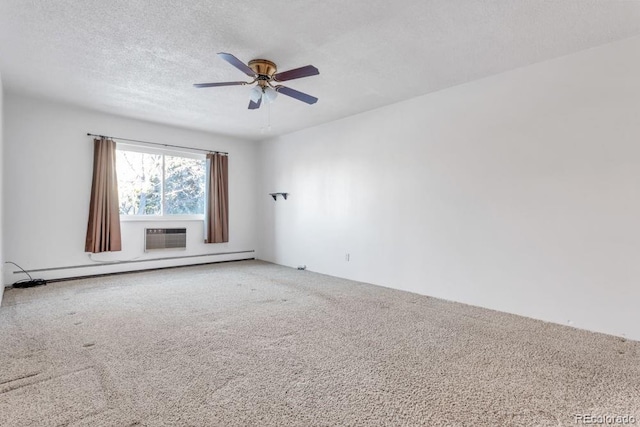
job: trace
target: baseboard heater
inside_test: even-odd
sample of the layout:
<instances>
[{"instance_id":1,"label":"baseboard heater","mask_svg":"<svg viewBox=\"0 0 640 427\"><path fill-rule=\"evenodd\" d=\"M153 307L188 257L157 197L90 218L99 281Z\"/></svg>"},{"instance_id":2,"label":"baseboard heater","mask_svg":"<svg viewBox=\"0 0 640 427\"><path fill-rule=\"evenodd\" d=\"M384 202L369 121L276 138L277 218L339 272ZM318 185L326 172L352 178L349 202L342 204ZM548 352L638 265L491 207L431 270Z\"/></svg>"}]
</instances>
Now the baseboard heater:
<instances>
[{"instance_id":1,"label":"baseboard heater","mask_svg":"<svg viewBox=\"0 0 640 427\"><path fill-rule=\"evenodd\" d=\"M146 263L149 262L171 260L185 259L227 255L246 254L245 258L234 259L229 261L236 261L251 260L255 259L255 250L246 250L242 251L234 251L189 255L152 258L145 259L129 260L102 262L97 262L93 264L85 264L70 266L57 267L34 269L25 270L30 273L55 271L62 270L86 268L92 268L104 266L126 264ZM14 274L24 273L20 270L11 272ZM202 264L207 264L210 262L199 262L191 265Z\"/></svg>"},{"instance_id":2,"label":"baseboard heater","mask_svg":"<svg viewBox=\"0 0 640 427\"><path fill-rule=\"evenodd\" d=\"M147 252L159 250L182 250L186 249L186 228L145 228L144 252Z\"/></svg>"}]
</instances>

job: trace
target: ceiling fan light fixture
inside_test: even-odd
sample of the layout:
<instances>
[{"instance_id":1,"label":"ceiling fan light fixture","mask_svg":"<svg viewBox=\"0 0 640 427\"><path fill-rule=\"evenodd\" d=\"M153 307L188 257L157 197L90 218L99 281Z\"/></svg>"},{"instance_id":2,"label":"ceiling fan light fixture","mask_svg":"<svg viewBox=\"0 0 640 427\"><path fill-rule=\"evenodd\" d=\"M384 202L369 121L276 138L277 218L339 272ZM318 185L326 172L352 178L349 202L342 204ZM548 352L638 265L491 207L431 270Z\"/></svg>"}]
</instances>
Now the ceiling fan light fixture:
<instances>
[{"instance_id":1,"label":"ceiling fan light fixture","mask_svg":"<svg viewBox=\"0 0 640 427\"><path fill-rule=\"evenodd\" d=\"M263 92L262 93L262 89L260 86L256 86L251 90L250 95L250 99L255 103L256 103L261 99Z\"/></svg>"},{"instance_id":2,"label":"ceiling fan light fixture","mask_svg":"<svg viewBox=\"0 0 640 427\"><path fill-rule=\"evenodd\" d=\"M264 94L267 101L271 103L276 99L278 94L276 90L274 88L270 87L266 87L264 91Z\"/></svg>"}]
</instances>

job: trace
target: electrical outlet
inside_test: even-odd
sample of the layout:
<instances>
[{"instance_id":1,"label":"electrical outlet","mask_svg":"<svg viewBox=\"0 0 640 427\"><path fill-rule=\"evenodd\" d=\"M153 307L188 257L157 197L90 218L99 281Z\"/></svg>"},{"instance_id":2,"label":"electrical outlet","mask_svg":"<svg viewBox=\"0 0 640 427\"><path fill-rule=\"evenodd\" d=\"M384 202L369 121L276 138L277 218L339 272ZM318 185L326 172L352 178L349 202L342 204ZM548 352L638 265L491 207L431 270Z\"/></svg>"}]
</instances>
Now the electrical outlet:
<instances>
[{"instance_id":1,"label":"electrical outlet","mask_svg":"<svg viewBox=\"0 0 640 427\"><path fill-rule=\"evenodd\" d=\"M345 261L349 262L350 260L350 255L348 252L345 256Z\"/></svg>"}]
</instances>

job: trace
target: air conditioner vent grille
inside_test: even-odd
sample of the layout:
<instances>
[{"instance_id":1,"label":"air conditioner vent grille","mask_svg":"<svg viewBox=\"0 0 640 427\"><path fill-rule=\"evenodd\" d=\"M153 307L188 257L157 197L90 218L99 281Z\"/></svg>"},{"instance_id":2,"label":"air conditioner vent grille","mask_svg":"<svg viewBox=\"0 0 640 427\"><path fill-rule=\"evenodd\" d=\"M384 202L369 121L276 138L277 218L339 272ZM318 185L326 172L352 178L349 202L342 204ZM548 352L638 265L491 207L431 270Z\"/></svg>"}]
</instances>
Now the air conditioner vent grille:
<instances>
[{"instance_id":1,"label":"air conditioner vent grille","mask_svg":"<svg viewBox=\"0 0 640 427\"><path fill-rule=\"evenodd\" d=\"M145 228L145 252L150 251L172 249L170 250L186 249L186 228Z\"/></svg>"}]
</instances>

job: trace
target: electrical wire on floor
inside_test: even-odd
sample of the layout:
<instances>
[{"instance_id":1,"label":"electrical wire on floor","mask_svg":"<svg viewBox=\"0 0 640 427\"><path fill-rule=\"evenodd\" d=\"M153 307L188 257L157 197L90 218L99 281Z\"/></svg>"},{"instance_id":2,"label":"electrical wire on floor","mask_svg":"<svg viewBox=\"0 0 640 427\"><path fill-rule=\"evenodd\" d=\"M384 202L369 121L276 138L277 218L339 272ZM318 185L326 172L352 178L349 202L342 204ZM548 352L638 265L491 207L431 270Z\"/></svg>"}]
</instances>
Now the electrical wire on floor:
<instances>
[{"instance_id":1,"label":"electrical wire on floor","mask_svg":"<svg viewBox=\"0 0 640 427\"><path fill-rule=\"evenodd\" d=\"M11 264L19 268L22 272L28 276L28 279L22 279L17 281L11 285L14 288L26 288L30 287L46 285L47 281L43 279L33 279L29 273L16 263L10 261L6 261L5 264Z\"/></svg>"}]
</instances>

